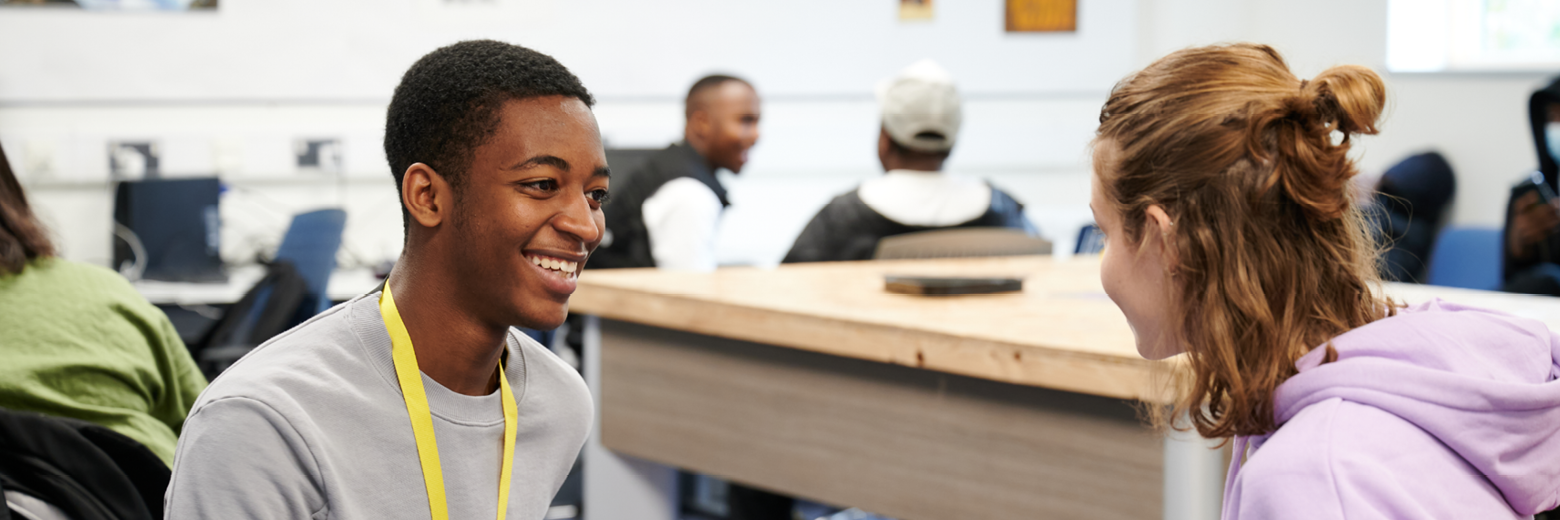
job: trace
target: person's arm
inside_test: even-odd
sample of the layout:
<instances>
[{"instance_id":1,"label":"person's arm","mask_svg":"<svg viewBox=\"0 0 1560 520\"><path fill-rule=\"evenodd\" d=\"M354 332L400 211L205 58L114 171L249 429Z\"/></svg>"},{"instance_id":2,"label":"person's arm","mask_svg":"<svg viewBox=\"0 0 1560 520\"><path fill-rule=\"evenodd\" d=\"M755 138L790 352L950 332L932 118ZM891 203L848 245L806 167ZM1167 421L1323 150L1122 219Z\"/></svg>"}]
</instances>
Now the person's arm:
<instances>
[{"instance_id":1,"label":"person's arm","mask_svg":"<svg viewBox=\"0 0 1560 520\"><path fill-rule=\"evenodd\" d=\"M165 519L243 518L248 519L295 518L322 518L328 513L322 491L319 469L303 437L273 408L257 400L229 396L207 404L191 414L180 439L170 482L165 495Z\"/></svg>"},{"instance_id":2,"label":"person's arm","mask_svg":"<svg viewBox=\"0 0 1560 520\"><path fill-rule=\"evenodd\" d=\"M1529 191L1516 199L1511 205L1509 217L1510 225L1506 235L1506 254L1514 264L1526 265L1534 262L1537 248L1541 242L1555 234L1556 229L1560 227L1560 200L1547 204L1542 203L1537 191Z\"/></svg>"},{"instance_id":3,"label":"person's arm","mask_svg":"<svg viewBox=\"0 0 1560 520\"><path fill-rule=\"evenodd\" d=\"M711 271L718 267L715 255L715 239L723 206L715 193L702 183L692 178L679 178L665 184L643 203L643 217L649 237L652 256L660 269Z\"/></svg>"}]
</instances>

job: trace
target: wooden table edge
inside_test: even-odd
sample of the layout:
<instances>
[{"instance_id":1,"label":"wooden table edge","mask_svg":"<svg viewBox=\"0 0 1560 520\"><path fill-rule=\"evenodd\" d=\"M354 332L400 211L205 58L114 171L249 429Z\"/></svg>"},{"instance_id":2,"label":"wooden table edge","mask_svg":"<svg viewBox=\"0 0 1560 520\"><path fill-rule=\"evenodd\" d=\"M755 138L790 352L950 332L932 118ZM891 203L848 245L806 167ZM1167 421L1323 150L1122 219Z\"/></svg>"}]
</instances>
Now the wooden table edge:
<instances>
[{"instance_id":1,"label":"wooden table edge","mask_svg":"<svg viewBox=\"0 0 1560 520\"><path fill-rule=\"evenodd\" d=\"M963 337L939 331L901 329L892 325L842 320L791 310L782 310L708 299L699 296L657 293L608 285L581 284L581 291L571 298L570 312L732 339L962 375L1001 382L1154 403L1167 403L1170 399L1170 376L1179 364L993 340ZM809 325L790 332L736 325L736 321L761 322L766 315ZM827 348L819 346L840 337L843 328L867 332L861 335L877 339L872 344L846 343ZM1078 376L1096 375L1124 370L1131 372L1125 384L1120 377L1101 379ZM956 346L925 350L914 343L933 343ZM1014 358L1000 363L981 363L994 355ZM909 344L885 345L897 336L914 340ZM1016 365L1030 370L1004 370L999 367ZM957 349L969 355L943 355ZM1093 368L1079 374L1078 367ZM1036 371L1044 375L1024 377ZM644 307L659 307L654 313ZM680 319L666 319L667 313Z\"/></svg>"}]
</instances>

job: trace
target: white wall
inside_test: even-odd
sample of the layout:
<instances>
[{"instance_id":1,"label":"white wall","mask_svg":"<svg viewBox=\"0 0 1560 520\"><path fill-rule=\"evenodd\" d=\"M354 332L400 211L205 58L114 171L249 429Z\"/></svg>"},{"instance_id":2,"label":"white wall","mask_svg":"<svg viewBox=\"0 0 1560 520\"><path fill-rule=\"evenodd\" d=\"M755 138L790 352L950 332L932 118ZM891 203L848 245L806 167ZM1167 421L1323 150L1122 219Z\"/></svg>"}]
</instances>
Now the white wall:
<instances>
[{"instance_id":1,"label":"white wall","mask_svg":"<svg viewBox=\"0 0 1560 520\"><path fill-rule=\"evenodd\" d=\"M871 90L875 82L918 58L937 58L958 77L968 100L966 130L952 165L969 173L992 176L1031 202L1056 201L1068 209L1035 208L1044 225L1048 214L1071 229L1086 219L1083 150L1105 91L1137 58L1133 0L1084 0L1077 34L1005 35L1000 2L942 2L934 22L900 23L893 2L781 1L499 1L446 6L442 2L341 0L321 2L228 0L216 13L168 14L91 13L54 9L0 10L0 71L0 137L69 258L107 262L109 209L105 146L110 139L151 138L161 143L165 175L221 174L233 187L224 198L224 256L240 261L273 244L288 214L323 204L351 205L346 250L367 262L395 255L401 232L392 215L397 207L379 146L384 107L402 71L423 52L460 39L490 37L523 44L557 56L601 98L596 114L611 147L659 147L681 136L680 98L690 81L710 71L729 71L751 78L765 98L764 136L745 174L730 181L737 208L728 215L720 254L727 263L776 262L807 218L832 195L879 171L874 154L877 118ZM296 173L289 161L293 138L338 137L346 143L344 182Z\"/></svg>"},{"instance_id":2,"label":"white wall","mask_svg":"<svg viewBox=\"0 0 1560 520\"><path fill-rule=\"evenodd\" d=\"M831 196L878 172L874 152L877 116L870 92L874 82L922 56L936 58L954 73L968 99L966 126L950 168L990 178L1029 204L1031 217L1064 249L1087 217L1087 146L1106 92L1117 79L1165 53L1188 45L1245 39L1275 44L1303 77L1336 63L1361 63L1384 71L1386 0L1080 0L1080 30L1074 35L1009 35L1002 32L1001 1L939 1L936 21L900 23L891 2L685 0L676 2L525 0L446 4L436 0L227 0L216 13L166 14L93 13L53 9L0 9L0 139L69 258L107 263L110 203L105 148L109 139L152 138L162 145L164 171L169 175L221 174L232 188L224 197L224 255L238 261L273 246L290 214L323 205L345 205L350 212L344 262L373 262L395 256L400 246L398 211L380 145L384 107L403 69L429 49L464 38L491 37L551 52L580 76L601 100L595 113L611 146L660 146L680 135L680 97L689 82L708 71L729 71L751 78L765 97L764 135L745 173L729 180L734 203L722 232L720 254L727 263L776 262L807 218ZM1379 171L1407 154L1434 146L1446 153L1459 174L1460 188L1453 219L1458 223L1498 225L1506 186L1535 163L1525 120L1526 94L1543 79L1540 75L1398 75L1386 75L1393 99L1382 135L1361 141L1360 161L1367 171ZM293 138L339 137L346 145L343 179L298 173L290 164Z\"/></svg>"}]
</instances>

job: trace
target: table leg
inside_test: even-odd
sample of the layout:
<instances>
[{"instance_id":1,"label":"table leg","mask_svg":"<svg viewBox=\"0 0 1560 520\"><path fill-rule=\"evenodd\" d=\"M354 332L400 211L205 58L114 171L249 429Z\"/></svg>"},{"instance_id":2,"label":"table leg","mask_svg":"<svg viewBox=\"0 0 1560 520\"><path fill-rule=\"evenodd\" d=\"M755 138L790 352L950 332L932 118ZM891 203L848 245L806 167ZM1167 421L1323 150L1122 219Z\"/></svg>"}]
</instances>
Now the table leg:
<instances>
[{"instance_id":1,"label":"table leg","mask_svg":"<svg viewBox=\"0 0 1560 520\"><path fill-rule=\"evenodd\" d=\"M596 316L586 316L583 321L584 375L594 399L597 413L591 436L584 449L583 516L589 520L673 520L677 518L677 469L634 457L618 454L604 447L601 442L600 392L601 340L599 320Z\"/></svg>"},{"instance_id":2,"label":"table leg","mask_svg":"<svg viewBox=\"0 0 1560 520\"><path fill-rule=\"evenodd\" d=\"M1193 431L1172 431L1164 439L1164 485L1163 520L1216 520L1220 518L1225 466L1224 449L1218 448L1218 440L1205 439Z\"/></svg>"}]
</instances>

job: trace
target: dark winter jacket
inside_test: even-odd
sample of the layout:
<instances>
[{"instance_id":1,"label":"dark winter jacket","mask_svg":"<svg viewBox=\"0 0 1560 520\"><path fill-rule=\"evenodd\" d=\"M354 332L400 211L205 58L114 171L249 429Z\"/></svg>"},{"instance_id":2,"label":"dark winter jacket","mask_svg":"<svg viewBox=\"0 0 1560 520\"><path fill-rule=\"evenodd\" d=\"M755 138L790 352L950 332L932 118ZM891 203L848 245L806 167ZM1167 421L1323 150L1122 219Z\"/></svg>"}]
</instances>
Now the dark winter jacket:
<instances>
[{"instance_id":1,"label":"dark winter jacket","mask_svg":"<svg viewBox=\"0 0 1560 520\"><path fill-rule=\"evenodd\" d=\"M999 227L1027 229L1023 214L1023 206L1006 193L992 186L991 204L985 213L969 221L948 226L916 226L903 224L889 219L864 203L859 196L859 189L837 196L806 225L782 263L865 260L872 259L878 242L886 237L912 232L965 227Z\"/></svg>"}]
</instances>

